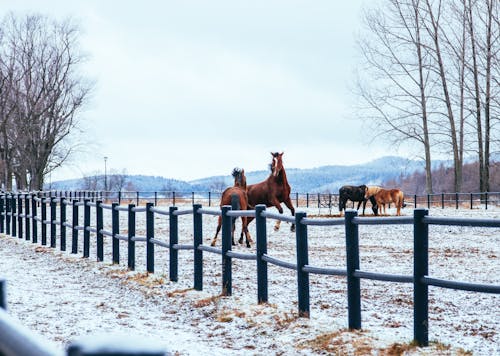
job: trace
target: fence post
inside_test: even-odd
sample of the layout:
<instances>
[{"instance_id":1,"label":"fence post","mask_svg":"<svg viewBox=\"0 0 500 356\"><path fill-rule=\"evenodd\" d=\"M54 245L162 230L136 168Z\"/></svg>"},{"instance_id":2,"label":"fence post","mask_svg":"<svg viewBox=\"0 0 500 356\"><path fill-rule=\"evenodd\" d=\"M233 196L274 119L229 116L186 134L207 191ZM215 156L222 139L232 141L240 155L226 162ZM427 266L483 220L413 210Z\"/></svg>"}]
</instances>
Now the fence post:
<instances>
[{"instance_id":1,"label":"fence post","mask_svg":"<svg viewBox=\"0 0 500 356\"><path fill-rule=\"evenodd\" d=\"M32 215L32 243L37 243L38 237L38 233L37 214L37 203L36 198L38 197L34 194L32 194L31 197Z\"/></svg>"},{"instance_id":2,"label":"fence post","mask_svg":"<svg viewBox=\"0 0 500 356\"><path fill-rule=\"evenodd\" d=\"M147 263L146 268L148 273L154 273L154 245L151 241L151 239L154 239L154 231L155 233L154 224L154 213L151 209L153 208L154 204L149 201L146 205L146 257Z\"/></svg>"},{"instance_id":3,"label":"fence post","mask_svg":"<svg viewBox=\"0 0 500 356\"><path fill-rule=\"evenodd\" d=\"M231 210L231 206L223 206L221 211L222 215L222 278L222 295L227 296L232 295L232 262L231 257L227 256L227 252L231 250L232 238L231 239L232 231L232 218L226 214Z\"/></svg>"},{"instance_id":4,"label":"fence post","mask_svg":"<svg viewBox=\"0 0 500 356\"><path fill-rule=\"evenodd\" d=\"M91 217L90 216L90 201L87 197L84 201L84 230L83 237L84 235L83 252L83 257L88 258L90 255L90 232L89 230Z\"/></svg>"},{"instance_id":5,"label":"fence post","mask_svg":"<svg viewBox=\"0 0 500 356\"><path fill-rule=\"evenodd\" d=\"M50 226L51 230L50 235L50 247L55 249L56 245L56 223L55 225L56 219L56 205L57 207L56 199L58 198L52 197L50 199Z\"/></svg>"},{"instance_id":6,"label":"fence post","mask_svg":"<svg viewBox=\"0 0 500 356\"><path fill-rule=\"evenodd\" d=\"M119 233L119 211L116 209L119 204L115 202L116 203L112 203L112 255L113 255L112 259L114 264L119 264L119 240L116 235L120 234Z\"/></svg>"},{"instance_id":7,"label":"fence post","mask_svg":"<svg viewBox=\"0 0 500 356\"><path fill-rule=\"evenodd\" d=\"M61 197L60 204L60 224L61 222L60 229L60 233L61 237L60 244L60 250L62 251L66 251L66 215L67 201L65 197Z\"/></svg>"},{"instance_id":8,"label":"fence post","mask_svg":"<svg viewBox=\"0 0 500 356\"><path fill-rule=\"evenodd\" d=\"M128 207L128 266L129 270L135 270L135 242L134 240L136 231L136 226L135 211L132 209L136 206L133 204L129 204Z\"/></svg>"},{"instance_id":9,"label":"fence post","mask_svg":"<svg viewBox=\"0 0 500 356\"><path fill-rule=\"evenodd\" d=\"M309 193L306 193L306 208L309 208Z\"/></svg>"},{"instance_id":10,"label":"fence post","mask_svg":"<svg viewBox=\"0 0 500 356\"><path fill-rule=\"evenodd\" d=\"M307 226L301 223L302 218L306 217L306 212L298 212L295 214L296 236L297 271L298 295L298 300L299 316L308 318L310 314L309 278L309 274L303 271L303 267L308 264L308 245Z\"/></svg>"},{"instance_id":11,"label":"fence post","mask_svg":"<svg viewBox=\"0 0 500 356\"><path fill-rule=\"evenodd\" d=\"M9 235L11 234L11 201L10 194L6 194L5 201L5 206L6 226L6 234Z\"/></svg>"},{"instance_id":12,"label":"fence post","mask_svg":"<svg viewBox=\"0 0 500 356\"><path fill-rule=\"evenodd\" d=\"M194 249L194 289L202 291L203 287L203 251L198 248L203 243L202 238L202 231L203 227L202 222L202 214L197 211L202 208L201 204L193 204L193 229L194 243L193 241Z\"/></svg>"},{"instance_id":13,"label":"fence post","mask_svg":"<svg viewBox=\"0 0 500 356\"><path fill-rule=\"evenodd\" d=\"M30 222L30 202L29 200L30 194L25 194L24 201L25 209L25 238L26 240L30 240L31 239Z\"/></svg>"},{"instance_id":14,"label":"fence post","mask_svg":"<svg viewBox=\"0 0 500 356\"><path fill-rule=\"evenodd\" d=\"M173 246L178 244L178 217L175 213L178 208L172 205L169 209L169 225L170 229L169 236L169 275L170 281L178 281L178 250Z\"/></svg>"},{"instance_id":15,"label":"fence post","mask_svg":"<svg viewBox=\"0 0 500 356\"><path fill-rule=\"evenodd\" d=\"M18 224L18 235L19 239L22 239L23 237L23 219L22 215L23 211L22 196L21 194L17 194L17 198L18 214L17 222Z\"/></svg>"},{"instance_id":16,"label":"fence post","mask_svg":"<svg viewBox=\"0 0 500 356\"><path fill-rule=\"evenodd\" d=\"M12 194L11 203L12 206L11 211L12 221L11 219L12 225L12 237L16 237L17 235L17 223L16 219L17 213L16 202L17 204L16 198L14 194Z\"/></svg>"},{"instance_id":17,"label":"fence post","mask_svg":"<svg viewBox=\"0 0 500 356\"><path fill-rule=\"evenodd\" d=\"M113 263L120 263L120 241L117 236L120 232L120 219L119 212L116 208L118 205L118 203L111 203L111 231L113 235L111 238L111 242L113 251Z\"/></svg>"},{"instance_id":18,"label":"fence post","mask_svg":"<svg viewBox=\"0 0 500 356\"><path fill-rule=\"evenodd\" d=\"M485 210L489 209L488 208L488 192L486 192L485 195Z\"/></svg>"},{"instance_id":19,"label":"fence post","mask_svg":"<svg viewBox=\"0 0 500 356\"><path fill-rule=\"evenodd\" d=\"M0 309L7 310L7 292L6 287L7 283L5 279L0 279Z\"/></svg>"},{"instance_id":20,"label":"fence post","mask_svg":"<svg viewBox=\"0 0 500 356\"><path fill-rule=\"evenodd\" d=\"M415 193L414 198L414 209L418 208L417 207L417 196Z\"/></svg>"},{"instance_id":21,"label":"fence post","mask_svg":"<svg viewBox=\"0 0 500 356\"><path fill-rule=\"evenodd\" d=\"M473 193L471 193L470 196L470 209L473 209Z\"/></svg>"},{"instance_id":22,"label":"fence post","mask_svg":"<svg viewBox=\"0 0 500 356\"><path fill-rule=\"evenodd\" d=\"M445 206L444 205L444 193L441 193L441 198L442 208L443 210Z\"/></svg>"},{"instance_id":23,"label":"fence post","mask_svg":"<svg viewBox=\"0 0 500 356\"><path fill-rule=\"evenodd\" d=\"M5 196L3 193L0 197L0 233L2 233L2 235L5 231L5 206L4 204L5 200Z\"/></svg>"},{"instance_id":24,"label":"fence post","mask_svg":"<svg viewBox=\"0 0 500 356\"><path fill-rule=\"evenodd\" d=\"M77 229L79 217L79 213L78 200L76 200L76 199L72 201L72 249L71 253L73 254L77 254L78 248L78 229Z\"/></svg>"},{"instance_id":25,"label":"fence post","mask_svg":"<svg viewBox=\"0 0 500 356\"><path fill-rule=\"evenodd\" d=\"M138 190L136 193L136 205L139 206L140 194L140 193Z\"/></svg>"},{"instance_id":26,"label":"fence post","mask_svg":"<svg viewBox=\"0 0 500 356\"><path fill-rule=\"evenodd\" d=\"M427 208L430 209L430 194L427 194Z\"/></svg>"},{"instance_id":27,"label":"fence post","mask_svg":"<svg viewBox=\"0 0 500 356\"><path fill-rule=\"evenodd\" d=\"M455 193L456 209L460 208L459 207L459 196L458 192Z\"/></svg>"},{"instance_id":28,"label":"fence post","mask_svg":"<svg viewBox=\"0 0 500 356\"><path fill-rule=\"evenodd\" d=\"M209 190L208 195L208 206L211 207L211 193Z\"/></svg>"},{"instance_id":29,"label":"fence post","mask_svg":"<svg viewBox=\"0 0 500 356\"><path fill-rule=\"evenodd\" d=\"M424 209L414 209L414 271L413 275L414 291L414 338L419 346L428 346L428 285L422 281L422 278L428 274L428 225L423 222L424 217L428 215L428 210Z\"/></svg>"},{"instance_id":30,"label":"fence post","mask_svg":"<svg viewBox=\"0 0 500 356\"><path fill-rule=\"evenodd\" d=\"M102 201L97 199L96 204L96 233L97 255L97 261L103 261L104 253L104 240L102 231L103 229L103 210L102 205L101 207Z\"/></svg>"},{"instance_id":31,"label":"fence post","mask_svg":"<svg viewBox=\"0 0 500 356\"><path fill-rule=\"evenodd\" d=\"M257 271L258 293L258 303L264 303L268 302L268 275L267 262L262 259L263 255L267 254L267 220L265 216L262 216L262 213L266 210L266 206L264 204L260 204L255 207L256 235Z\"/></svg>"},{"instance_id":32,"label":"fence post","mask_svg":"<svg viewBox=\"0 0 500 356\"><path fill-rule=\"evenodd\" d=\"M41 241L42 245L47 245L47 227L46 223L47 219L47 213L46 198L42 196L40 199L41 217L41 234L42 232Z\"/></svg>"},{"instance_id":33,"label":"fence post","mask_svg":"<svg viewBox=\"0 0 500 356\"><path fill-rule=\"evenodd\" d=\"M349 329L361 329L361 306L360 283L360 279L354 276L354 272L359 269L359 244L358 225L354 224L353 220L357 215L357 211L349 209L345 213L346 248L347 268L348 305L348 324Z\"/></svg>"}]
</instances>

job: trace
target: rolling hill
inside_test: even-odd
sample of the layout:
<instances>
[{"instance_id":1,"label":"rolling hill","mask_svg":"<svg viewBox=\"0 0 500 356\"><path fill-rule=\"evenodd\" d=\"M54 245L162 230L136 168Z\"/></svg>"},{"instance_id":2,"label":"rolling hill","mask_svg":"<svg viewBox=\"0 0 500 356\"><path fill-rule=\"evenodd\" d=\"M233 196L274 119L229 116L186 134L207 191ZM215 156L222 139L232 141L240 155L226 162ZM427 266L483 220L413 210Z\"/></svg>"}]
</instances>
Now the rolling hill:
<instances>
[{"instance_id":1,"label":"rolling hill","mask_svg":"<svg viewBox=\"0 0 500 356\"><path fill-rule=\"evenodd\" d=\"M355 185L366 184L378 184L400 176L409 174L419 170L423 170L424 165L423 161L411 160L405 158L393 156L386 156L364 164L352 165L333 165L307 169L287 168L287 176L293 192L304 193L312 193L337 192L342 185L349 184ZM156 176L128 175L123 177L125 181L122 185L123 189L141 191L217 191L233 184L233 179L230 174L224 176L215 176L189 181L183 181ZM47 189L68 190L89 189L83 178L53 182ZM257 183L267 178L269 171L258 171L246 172L248 184ZM104 182L104 177L95 177L95 181ZM103 189L102 184L98 184L95 189ZM110 184L110 190L117 190ZM109 182L113 179L110 175ZM435 161L436 165L441 163Z\"/></svg>"}]
</instances>

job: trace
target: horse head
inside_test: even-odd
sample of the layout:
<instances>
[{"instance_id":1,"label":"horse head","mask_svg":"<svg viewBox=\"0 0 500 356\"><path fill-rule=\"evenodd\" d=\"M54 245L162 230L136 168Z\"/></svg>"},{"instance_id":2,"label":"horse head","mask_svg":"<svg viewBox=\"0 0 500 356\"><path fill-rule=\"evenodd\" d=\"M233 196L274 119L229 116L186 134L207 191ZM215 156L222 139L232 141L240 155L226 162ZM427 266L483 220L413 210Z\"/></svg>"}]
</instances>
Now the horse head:
<instances>
[{"instance_id":1,"label":"horse head","mask_svg":"<svg viewBox=\"0 0 500 356\"><path fill-rule=\"evenodd\" d=\"M243 188L246 189L246 177L244 173L244 169L234 168L232 174L235 180L234 183L235 186L238 186Z\"/></svg>"},{"instance_id":2,"label":"horse head","mask_svg":"<svg viewBox=\"0 0 500 356\"><path fill-rule=\"evenodd\" d=\"M271 164L271 171L273 176L276 177L280 174L281 170L283 170L283 166L282 157L284 153L285 152L280 153L276 152L274 153L270 152L273 157Z\"/></svg>"}]
</instances>

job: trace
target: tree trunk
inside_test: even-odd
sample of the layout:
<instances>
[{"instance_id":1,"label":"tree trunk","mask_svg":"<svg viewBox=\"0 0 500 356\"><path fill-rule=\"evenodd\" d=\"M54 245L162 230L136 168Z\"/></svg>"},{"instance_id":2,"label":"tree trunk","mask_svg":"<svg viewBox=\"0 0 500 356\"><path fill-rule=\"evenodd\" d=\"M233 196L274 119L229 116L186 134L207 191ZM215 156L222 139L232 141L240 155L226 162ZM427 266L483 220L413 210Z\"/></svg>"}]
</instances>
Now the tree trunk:
<instances>
[{"instance_id":1,"label":"tree trunk","mask_svg":"<svg viewBox=\"0 0 500 356\"><path fill-rule=\"evenodd\" d=\"M448 88L448 82L441 52L439 34L439 29L440 27L434 15L434 13L429 0L426 1L430 17L433 32L430 34L433 40L435 53L438 66L438 70L441 81L444 98L448 120L450 125L449 130L453 155L454 169L454 188L456 192L460 192L462 183L462 163L460 159L460 149L458 145L456 125L450 96Z\"/></svg>"},{"instance_id":2,"label":"tree trunk","mask_svg":"<svg viewBox=\"0 0 500 356\"><path fill-rule=\"evenodd\" d=\"M487 0L487 9L488 13L487 22L486 45L486 56L485 87L485 139L484 166L484 174L483 178L485 186L484 187L484 191L486 192L490 191L490 147L491 139L490 141L491 119L490 115L491 95L491 79L492 45L492 26L494 7L493 0Z\"/></svg>"},{"instance_id":3,"label":"tree trunk","mask_svg":"<svg viewBox=\"0 0 500 356\"><path fill-rule=\"evenodd\" d=\"M471 44L472 58L472 68L474 84L474 95L476 119L476 128L478 152L479 170L479 189L482 193L485 191L484 172L484 159L483 136L482 130L481 107L479 84L479 76L477 62L477 54L472 9L472 5L471 0L469 0L468 12L468 25Z\"/></svg>"},{"instance_id":4,"label":"tree trunk","mask_svg":"<svg viewBox=\"0 0 500 356\"><path fill-rule=\"evenodd\" d=\"M425 158L426 186L426 191L429 195L433 193L432 180L432 172L431 155L429 133L427 111L427 104L426 99L424 77L423 70L424 66L422 56L422 46L420 32L420 19L418 6L414 6L416 30L416 45L418 61L419 75L419 79L420 101L422 113L423 135Z\"/></svg>"}]
</instances>

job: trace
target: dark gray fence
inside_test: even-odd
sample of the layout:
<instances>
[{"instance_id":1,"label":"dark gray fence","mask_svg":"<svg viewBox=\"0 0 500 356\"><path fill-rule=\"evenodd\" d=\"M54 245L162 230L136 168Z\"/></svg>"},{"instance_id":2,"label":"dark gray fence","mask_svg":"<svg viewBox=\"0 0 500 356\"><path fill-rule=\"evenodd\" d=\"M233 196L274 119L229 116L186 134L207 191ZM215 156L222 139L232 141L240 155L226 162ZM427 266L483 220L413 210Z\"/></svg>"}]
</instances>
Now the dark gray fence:
<instances>
[{"instance_id":1,"label":"dark gray fence","mask_svg":"<svg viewBox=\"0 0 500 356\"><path fill-rule=\"evenodd\" d=\"M414 294L414 339L419 345L428 346L428 286L486 293L500 294L500 286L468 283L437 279L428 275L428 235L429 225L450 225L487 227L500 227L500 219L466 219L429 217L427 209L414 209L414 217L390 217L381 219L373 217L358 217L355 210L347 210L344 219L324 218L308 218L305 212L299 212L293 217L270 212L262 205L258 205L255 210L234 210L229 206L219 208L202 208L201 204L193 204L192 208L180 210L174 206L164 209L155 207L153 202L148 202L145 206L108 204L86 198L82 201L61 196L55 197L40 197L28 194L5 194L0 197L0 231L36 243L38 239L38 224L41 228L41 244L47 244L47 226L50 226L50 246L56 248L56 229L59 228L60 248L66 250L66 227L71 231L71 251L76 254L79 235L83 231L83 257L89 257L90 245L90 234L95 234L97 261L103 261L104 236L112 238L112 260L119 264L120 247L118 241L127 241L128 268L134 270L136 242L145 242L147 271L153 273L155 265L155 248L160 247L169 249L169 277L171 281L178 281L178 250L192 250L194 259L194 288L201 291L203 287L203 252L220 254L222 264L222 295L232 295L232 259L239 259L257 261L257 303L268 302L268 264L294 270L297 274L298 312L300 316L310 317L309 274L346 276L347 282L348 326L352 329L361 329L361 306L360 279L369 279L389 282L413 284ZM360 269L358 233L359 225L414 224L414 275L396 275L367 272ZM344 225L346 244L346 269L336 269L311 266L308 261L308 241L307 230L309 225L322 226ZM267 255L266 219L274 219L296 223L296 263L286 262ZM251 216L256 218L256 253L243 253L232 251L231 238L232 220L240 216ZM222 248L203 245L202 241L203 215L222 215ZM178 219L179 215L193 215L193 244L183 245L178 242ZM170 227L168 242L155 238L154 214L168 216ZM146 213L146 236L136 236L136 213ZM111 230L104 230L103 213L104 208L112 212ZM120 234L119 213L127 213L127 234ZM73 219L68 222L65 211L71 206ZM83 208L83 225L78 223L79 207ZM90 226L92 208L95 214L95 226ZM47 221L47 206L51 212ZM59 204L59 221L56 213Z\"/></svg>"}]
</instances>

